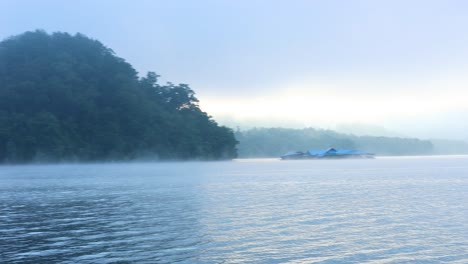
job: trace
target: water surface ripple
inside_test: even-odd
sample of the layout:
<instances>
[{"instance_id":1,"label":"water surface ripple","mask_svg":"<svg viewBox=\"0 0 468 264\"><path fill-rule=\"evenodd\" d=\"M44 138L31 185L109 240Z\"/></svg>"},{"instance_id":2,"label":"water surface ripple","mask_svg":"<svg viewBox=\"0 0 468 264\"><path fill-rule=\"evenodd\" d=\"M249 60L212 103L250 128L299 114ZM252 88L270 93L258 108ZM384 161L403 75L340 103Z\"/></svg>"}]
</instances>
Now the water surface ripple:
<instances>
[{"instance_id":1,"label":"water surface ripple","mask_svg":"<svg viewBox=\"0 0 468 264\"><path fill-rule=\"evenodd\" d=\"M373 160L280 161L276 160L241 160L230 162L206 162L121 164L0 166L0 263L305 263L468 263L468 157L464 156L444 157L381 158Z\"/></svg>"}]
</instances>

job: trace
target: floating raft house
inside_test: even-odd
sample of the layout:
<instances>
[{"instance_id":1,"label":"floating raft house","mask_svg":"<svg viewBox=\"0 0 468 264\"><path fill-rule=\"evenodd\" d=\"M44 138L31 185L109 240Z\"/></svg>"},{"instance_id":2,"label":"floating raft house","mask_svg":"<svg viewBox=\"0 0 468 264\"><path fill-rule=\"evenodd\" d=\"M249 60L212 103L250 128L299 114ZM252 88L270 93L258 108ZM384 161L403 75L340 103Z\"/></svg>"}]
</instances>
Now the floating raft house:
<instances>
[{"instance_id":1,"label":"floating raft house","mask_svg":"<svg viewBox=\"0 0 468 264\"><path fill-rule=\"evenodd\" d=\"M374 158L374 154L356 150L338 149L331 148L323 150L310 150L303 152L301 151L289 152L279 157L284 160L295 159L315 159L338 158Z\"/></svg>"}]
</instances>

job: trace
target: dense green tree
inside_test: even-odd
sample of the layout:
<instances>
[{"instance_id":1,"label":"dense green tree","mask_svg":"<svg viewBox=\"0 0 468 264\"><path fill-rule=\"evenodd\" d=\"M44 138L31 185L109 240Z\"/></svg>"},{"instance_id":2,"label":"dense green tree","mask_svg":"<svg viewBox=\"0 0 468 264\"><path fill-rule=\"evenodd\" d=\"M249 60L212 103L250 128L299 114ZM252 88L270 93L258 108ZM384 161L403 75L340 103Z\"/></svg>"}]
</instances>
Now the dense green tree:
<instances>
[{"instance_id":1,"label":"dense green tree","mask_svg":"<svg viewBox=\"0 0 468 264\"><path fill-rule=\"evenodd\" d=\"M35 31L8 38L0 43L0 162L27 162L37 160L55 161L62 160L121 160L150 157L164 159L228 159L236 156L236 142L232 130L220 126L198 107L198 101L193 90L186 84L158 84L158 74L150 72L143 78L139 78L132 66L98 41L89 38L81 34L72 35L65 33L48 34L42 31Z\"/></svg>"}]
</instances>

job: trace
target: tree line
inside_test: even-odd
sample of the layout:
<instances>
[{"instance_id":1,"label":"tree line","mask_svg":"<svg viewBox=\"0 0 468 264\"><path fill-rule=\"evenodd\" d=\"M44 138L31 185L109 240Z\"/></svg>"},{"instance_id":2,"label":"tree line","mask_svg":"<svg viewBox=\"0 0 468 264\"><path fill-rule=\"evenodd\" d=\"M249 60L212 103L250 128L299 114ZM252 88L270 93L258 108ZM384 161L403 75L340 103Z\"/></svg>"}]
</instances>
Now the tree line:
<instances>
[{"instance_id":1,"label":"tree line","mask_svg":"<svg viewBox=\"0 0 468 264\"><path fill-rule=\"evenodd\" d=\"M379 155L426 155L433 154L433 145L431 141L412 138L384 137L366 136L357 136L349 134L338 133L330 130L316 129L312 128L298 129L276 128L255 128L243 131L239 130L235 132L236 139L240 142L238 147L239 157L245 158L254 157L277 157L289 151L303 151L313 149L326 149L331 147L343 149L357 149Z\"/></svg>"},{"instance_id":2,"label":"tree line","mask_svg":"<svg viewBox=\"0 0 468 264\"><path fill-rule=\"evenodd\" d=\"M194 91L186 84L159 83L157 74L151 71L141 78L133 67L100 42L80 34L57 33L49 34L43 31L34 31L11 37L0 42L0 162L129 160L141 158L160 159L230 159L236 157L236 146L237 142L231 129L219 125L206 113L200 110Z\"/></svg>"}]
</instances>

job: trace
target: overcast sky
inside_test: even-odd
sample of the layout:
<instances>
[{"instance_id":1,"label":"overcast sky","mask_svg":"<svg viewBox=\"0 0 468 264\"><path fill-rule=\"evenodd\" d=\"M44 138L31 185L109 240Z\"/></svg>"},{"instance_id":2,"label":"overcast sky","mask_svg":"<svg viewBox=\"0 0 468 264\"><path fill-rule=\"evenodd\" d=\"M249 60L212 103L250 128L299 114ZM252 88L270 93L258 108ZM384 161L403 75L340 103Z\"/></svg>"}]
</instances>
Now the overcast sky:
<instances>
[{"instance_id":1,"label":"overcast sky","mask_svg":"<svg viewBox=\"0 0 468 264\"><path fill-rule=\"evenodd\" d=\"M341 123L358 123L382 126L399 134L427 138L434 137L443 138L468 139L468 1L402 1L302 0L266 1L245 0L151 1L83 0L79 1L45 0L38 1L0 0L0 39L29 30L43 29L49 32L62 31L73 33L79 32L99 40L129 62L143 75L148 71L156 71L167 81L190 84L200 98L202 108L221 122L233 124L247 120L269 125L333 127Z\"/></svg>"}]
</instances>

